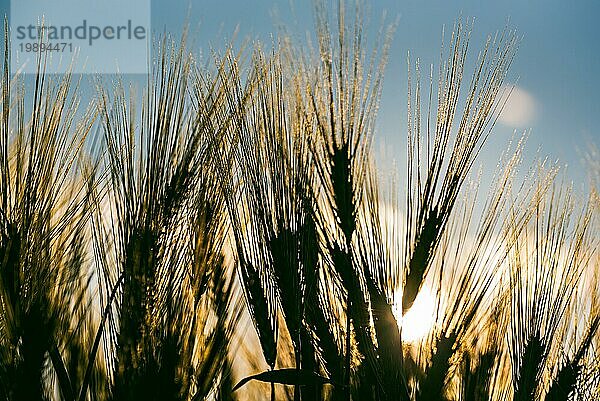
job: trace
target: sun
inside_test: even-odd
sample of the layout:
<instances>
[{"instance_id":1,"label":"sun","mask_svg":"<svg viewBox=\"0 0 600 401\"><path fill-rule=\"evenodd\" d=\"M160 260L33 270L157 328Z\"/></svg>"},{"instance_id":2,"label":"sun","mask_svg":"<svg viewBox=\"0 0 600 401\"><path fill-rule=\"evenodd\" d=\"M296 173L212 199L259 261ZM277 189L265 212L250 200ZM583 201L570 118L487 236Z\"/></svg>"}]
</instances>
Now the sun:
<instances>
[{"instance_id":1,"label":"sun","mask_svg":"<svg viewBox=\"0 0 600 401\"><path fill-rule=\"evenodd\" d=\"M436 300L431 290L427 287L422 287L412 306L403 317L401 302L397 303L397 305L394 309L394 313L398 321L402 326L402 340L408 342L415 342L425 337L431 330L435 322L435 316L437 305Z\"/></svg>"}]
</instances>

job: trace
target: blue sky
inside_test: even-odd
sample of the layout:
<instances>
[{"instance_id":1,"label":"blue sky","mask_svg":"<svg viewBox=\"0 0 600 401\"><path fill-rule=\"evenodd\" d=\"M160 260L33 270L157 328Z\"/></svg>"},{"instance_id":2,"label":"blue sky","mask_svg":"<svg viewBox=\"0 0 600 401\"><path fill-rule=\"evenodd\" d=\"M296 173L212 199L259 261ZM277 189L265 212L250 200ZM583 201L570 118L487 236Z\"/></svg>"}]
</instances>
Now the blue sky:
<instances>
[{"instance_id":1,"label":"blue sky","mask_svg":"<svg viewBox=\"0 0 600 401\"><path fill-rule=\"evenodd\" d=\"M541 153L569 165L569 177L577 182L586 178L582 170L581 155L591 143L600 144L600 132L597 121L600 111L600 23L600 2L584 1L515 0L504 1L383 0L369 2L372 31L377 29L381 14L386 11L389 21L399 18L388 64L378 126L378 135L398 156L399 161L403 161L406 120L406 58L408 50L425 65L438 62L442 27L449 29L458 17L475 17L473 57L485 36L503 28L507 22L524 37L508 80L514 82L518 79L519 94L532 103L530 112L516 119L507 118L505 123L499 124L487 150L482 156L482 161L494 160L514 130L531 129L527 147L530 160L539 149ZM172 32L180 30L182 20L189 16L194 39L199 46L219 42L239 26L240 35L267 40L277 22L294 23L296 31L311 31L313 24L311 1L268 0L258 1L220 0L198 1L175 1L166 6L160 1L153 1L152 23L156 30L165 29ZM514 99L518 107L520 99Z\"/></svg>"},{"instance_id":2,"label":"blue sky","mask_svg":"<svg viewBox=\"0 0 600 401\"><path fill-rule=\"evenodd\" d=\"M600 111L600 47L598 43L600 36L600 3L592 1L550 1L546 0L476 1L409 0L405 1L382 0L369 2L372 32L377 31L382 13L386 11L389 21L399 18L391 50L378 122L378 139L386 144L389 153L403 165L406 121L406 58L408 50L425 65L438 62L442 26L449 28L458 17L475 17L472 57L476 57L476 51L486 35L502 29L508 22L523 38L517 57L512 67L509 81L518 81L515 116L508 115L497 127L488 147L482 156L481 162L495 161L514 130L531 129L528 144L529 159L539 148L542 154L569 164L569 176L577 182L586 179L580 155L592 143L600 144L600 133L597 122ZM178 35L187 20L191 25L191 45L198 51L221 45L239 27L239 37L268 41L278 23L292 24L296 33L311 31L313 26L312 1L271 0L253 1L231 0L152 0L152 30L159 34L165 30ZM0 0L2 12L8 13L8 0Z\"/></svg>"}]
</instances>

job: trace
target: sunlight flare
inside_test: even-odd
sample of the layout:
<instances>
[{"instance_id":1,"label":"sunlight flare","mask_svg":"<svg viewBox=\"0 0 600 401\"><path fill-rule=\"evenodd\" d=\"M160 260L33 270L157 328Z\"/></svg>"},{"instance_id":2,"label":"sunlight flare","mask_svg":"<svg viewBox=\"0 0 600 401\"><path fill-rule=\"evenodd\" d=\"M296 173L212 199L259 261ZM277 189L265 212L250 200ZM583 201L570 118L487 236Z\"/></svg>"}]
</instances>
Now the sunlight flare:
<instances>
[{"instance_id":1,"label":"sunlight flare","mask_svg":"<svg viewBox=\"0 0 600 401\"><path fill-rule=\"evenodd\" d=\"M408 342L415 342L420 340L425 337L429 333L435 322L436 304L435 296L429 288L424 286L417 296L413 305L403 317L402 314L402 307L400 302L395 305L394 313L402 326L402 340Z\"/></svg>"}]
</instances>

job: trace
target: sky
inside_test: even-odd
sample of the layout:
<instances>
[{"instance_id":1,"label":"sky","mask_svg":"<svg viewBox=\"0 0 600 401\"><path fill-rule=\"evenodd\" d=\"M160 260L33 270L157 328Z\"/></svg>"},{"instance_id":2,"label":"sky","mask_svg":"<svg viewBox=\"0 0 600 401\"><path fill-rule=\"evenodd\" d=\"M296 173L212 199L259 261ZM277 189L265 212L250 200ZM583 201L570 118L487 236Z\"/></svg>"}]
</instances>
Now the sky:
<instances>
[{"instance_id":1,"label":"sky","mask_svg":"<svg viewBox=\"0 0 600 401\"><path fill-rule=\"evenodd\" d=\"M384 149L386 158L395 158L401 166L405 160L407 69L407 55L409 50L412 58L420 57L422 67L438 62L443 26L448 32L457 19L474 18L472 61L486 36L508 26L515 28L522 39L518 53L510 72L508 82L517 84L512 97L480 159L484 166L498 159L501 151L513 134L529 130L526 163L538 154L568 165L568 177L578 186L586 177L582 156L592 144L600 145L600 132L596 124L600 111L600 45L600 25L596 22L600 14L600 1L517 0L503 1L392 0L366 1L370 22L370 34L376 35L382 14L386 13L388 22L398 21L389 57L377 126L377 146ZM239 0L151 0L151 26L154 33L168 32L179 35L187 22L190 26L190 44L197 52L207 52L211 46L221 47L236 31L239 43L245 38L269 42L279 23L289 25L299 34L314 31L312 1L288 0L243 1ZM0 0L0 11L9 14L9 0Z\"/></svg>"},{"instance_id":2,"label":"sky","mask_svg":"<svg viewBox=\"0 0 600 401\"><path fill-rule=\"evenodd\" d=\"M482 158L482 162L491 161L515 131L529 130L527 152L529 161L538 154L568 165L568 175L577 185L586 179L582 157L592 143L600 145L600 133L597 122L600 111L600 25L596 22L600 14L600 1L517 0L501 1L393 0L367 1L373 35L379 27L380 16L385 12L390 23L399 18L392 44L379 115L377 136L402 162L406 132L407 54L420 59L423 66L438 62L442 28L449 30L457 19L474 18L472 59L486 36L504 28L507 24L518 32L522 39L518 53L507 81L517 85ZM190 24L198 29L196 40L199 46L218 42L239 27L239 36L268 40L276 25L283 22L295 26L296 31L310 31L314 25L311 1L267 0L253 2L235 0L199 1L172 1L168 7L161 1L152 1L152 24L154 29L175 32L181 29L181 21L189 18Z\"/></svg>"}]
</instances>

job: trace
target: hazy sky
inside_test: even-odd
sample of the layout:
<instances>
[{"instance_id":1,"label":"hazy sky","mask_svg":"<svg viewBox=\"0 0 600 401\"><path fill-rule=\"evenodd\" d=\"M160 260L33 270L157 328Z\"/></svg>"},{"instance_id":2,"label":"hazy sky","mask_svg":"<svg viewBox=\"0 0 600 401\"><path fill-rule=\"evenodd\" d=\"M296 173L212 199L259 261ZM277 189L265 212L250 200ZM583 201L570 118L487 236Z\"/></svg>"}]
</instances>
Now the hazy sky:
<instances>
[{"instance_id":1,"label":"hazy sky","mask_svg":"<svg viewBox=\"0 0 600 401\"><path fill-rule=\"evenodd\" d=\"M379 117L378 135L388 146L388 152L403 164L406 120L407 52L419 57L423 66L438 62L442 27L450 29L454 21L461 17L475 17L473 46L470 51L473 59L486 35L502 29L508 23L524 37L511 71L510 82L519 79L512 103L498 125L496 133L482 159L485 163L496 159L503 145L515 130L531 129L528 147L530 156L540 147L541 153L569 164L570 177L581 181L585 176L579 159L590 143L600 144L600 134L596 122L600 113L600 47L597 42L600 38L600 3L595 1L550 1L546 0L482 1L405 1L384 0L369 2L372 32L377 30L382 13L386 10L389 22L398 18L398 25L392 45ZM253 1L231 0L152 0L152 29L159 34L164 30L178 34L187 20L191 25L191 44L197 49L208 49L210 45L219 45L239 27L239 36L268 41L278 23L293 23L295 32L311 31L313 24L312 1L271 0ZM0 0L3 12L8 12L8 0Z\"/></svg>"}]
</instances>

